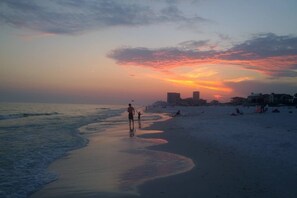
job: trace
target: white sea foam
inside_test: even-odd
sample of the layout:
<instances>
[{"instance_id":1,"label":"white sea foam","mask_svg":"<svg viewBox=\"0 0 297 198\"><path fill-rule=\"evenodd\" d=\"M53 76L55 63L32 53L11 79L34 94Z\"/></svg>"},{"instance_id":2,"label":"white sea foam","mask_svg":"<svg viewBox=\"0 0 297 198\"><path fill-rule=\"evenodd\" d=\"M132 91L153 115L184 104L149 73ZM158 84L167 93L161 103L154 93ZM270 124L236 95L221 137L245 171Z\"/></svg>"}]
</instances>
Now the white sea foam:
<instances>
[{"instance_id":1,"label":"white sea foam","mask_svg":"<svg viewBox=\"0 0 297 198\"><path fill-rule=\"evenodd\" d=\"M99 123L109 117L116 116L123 112L123 107L119 106L85 105L67 105L45 104L0 104L0 193L0 197L26 197L31 193L37 190L46 184L56 179L57 175L51 173L46 170L49 164L56 159L64 155L69 151L86 145L88 141L78 133L78 129L83 126L93 122ZM108 128L108 125L103 126Z\"/></svg>"}]
</instances>

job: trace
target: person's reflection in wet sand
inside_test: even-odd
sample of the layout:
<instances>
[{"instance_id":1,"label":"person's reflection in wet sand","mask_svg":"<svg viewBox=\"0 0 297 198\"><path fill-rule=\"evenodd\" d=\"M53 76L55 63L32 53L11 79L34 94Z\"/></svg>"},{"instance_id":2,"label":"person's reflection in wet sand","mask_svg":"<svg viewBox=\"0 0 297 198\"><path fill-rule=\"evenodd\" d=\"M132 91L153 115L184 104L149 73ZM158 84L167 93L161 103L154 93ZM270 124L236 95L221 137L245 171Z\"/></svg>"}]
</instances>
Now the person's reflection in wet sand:
<instances>
[{"instance_id":1,"label":"person's reflection in wet sand","mask_svg":"<svg viewBox=\"0 0 297 198\"><path fill-rule=\"evenodd\" d=\"M142 126L141 125L141 121L142 120L138 119L138 126L140 130Z\"/></svg>"},{"instance_id":2,"label":"person's reflection in wet sand","mask_svg":"<svg viewBox=\"0 0 297 198\"><path fill-rule=\"evenodd\" d=\"M134 137L135 133L135 129L134 128L130 128L129 136L132 137Z\"/></svg>"}]
</instances>

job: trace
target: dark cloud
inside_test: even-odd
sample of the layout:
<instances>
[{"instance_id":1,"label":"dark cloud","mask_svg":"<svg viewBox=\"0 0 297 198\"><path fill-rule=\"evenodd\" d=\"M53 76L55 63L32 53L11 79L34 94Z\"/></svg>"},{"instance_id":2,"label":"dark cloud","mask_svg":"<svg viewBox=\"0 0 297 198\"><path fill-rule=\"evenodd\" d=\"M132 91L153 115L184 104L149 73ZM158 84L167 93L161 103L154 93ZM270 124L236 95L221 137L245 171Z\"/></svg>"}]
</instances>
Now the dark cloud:
<instances>
[{"instance_id":1,"label":"dark cloud","mask_svg":"<svg viewBox=\"0 0 297 198\"><path fill-rule=\"evenodd\" d=\"M229 49L225 50L216 51L209 47L203 50L201 48L209 45L209 41L188 41L181 43L177 47L153 49L143 48L122 48L114 50L107 55L109 57L115 60L120 64L143 66L147 66L161 69L168 68L179 67L187 65L194 65L198 66L205 63L214 64L227 64L238 65L247 69L260 72L272 77L297 77L297 72L295 71L297 68L297 37L289 36L279 36L270 33L256 36L251 39L239 44L235 45Z\"/></svg>"},{"instance_id":2,"label":"dark cloud","mask_svg":"<svg viewBox=\"0 0 297 198\"><path fill-rule=\"evenodd\" d=\"M250 94L252 93L250 92L259 93L263 93L263 90L265 90L265 93L284 93L293 94L297 93L297 87L296 83L280 82L274 82L268 81L270 82L265 82L253 80L248 80L250 81L244 81L235 83L233 82L225 83L225 85L232 88L236 93L233 94L237 95L246 96Z\"/></svg>"},{"instance_id":3,"label":"dark cloud","mask_svg":"<svg viewBox=\"0 0 297 198\"><path fill-rule=\"evenodd\" d=\"M211 54L211 53L215 54L215 51L205 51L185 50L177 48L165 48L159 49L137 48L121 48L114 50L108 54L108 57L116 60L118 64L145 66L157 68L179 67L186 62L189 63L194 63L198 61L198 60L202 61L207 59Z\"/></svg>"},{"instance_id":4,"label":"dark cloud","mask_svg":"<svg viewBox=\"0 0 297 198\"><path fill-rule=\"evenodd\" d=\"M188 41L182 42L178 44L179 46L185 49L198 49L202 47L208 46L209 42L209 40L205 40L197 41L192 40Z\"/></svg>"},{"instance_id":5,"label":"dark cloud","mask_svg":"<svg viewBox=\"0 0 297 198\"><path fill-rule=\"evenodd\" d=\"M227 49L227 53L232 54L230 55L222 56L222 58L230 60L235 59L243 59L248 60L264 58L271 57L289 55L297 55L297 37L287 36L278 36L274 34L270 33L268 34L262 34L258 35L253 38L235 46L228 50Z\"/></svg>"},{"instance_id":6,"label":"dark cloud","mask_svg":"<svg viewBox=\"0 0 297 198\"><path fill-rule=\"evenodd\" d=\"M74 34L83 32L88 30L97 29L114 26L137 26L168 22L180 23L199 22L208 21L200 17L186 17L174 4L163 2L164 6L158 10L154 9L147 4L143 3L144 1L137 1L127 0L123 1L109 0L51 0L47 1L29 0L0 0L0 22L18 27L23 27L42 32L60 34Z\"/></svg>"}]
</instances>

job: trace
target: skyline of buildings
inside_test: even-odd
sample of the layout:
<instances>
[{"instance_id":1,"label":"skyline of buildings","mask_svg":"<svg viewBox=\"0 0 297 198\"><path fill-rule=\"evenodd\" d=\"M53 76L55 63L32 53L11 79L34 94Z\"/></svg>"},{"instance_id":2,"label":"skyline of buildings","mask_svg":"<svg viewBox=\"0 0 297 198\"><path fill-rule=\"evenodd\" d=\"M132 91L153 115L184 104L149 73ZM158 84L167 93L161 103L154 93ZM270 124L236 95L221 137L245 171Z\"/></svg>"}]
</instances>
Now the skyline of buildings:
<instances>
[{"instance_id":1,"label":"skyline of buildings","mask_svg":"<svg viewBox=\"0 0 297 198\"><path fill-rule=\"evenodd\" d=\"M181 98L181 94L176 92L167 92L167 103L171 105L175 105L192 106L201 105L206 104L207 101L200 98L200 91L193 91L193 93L192 98Z\"/></svg>"},{"instance_id":2,"label":"skyline of buildings","mask_svg":"<svg viewBox=\"0 0 297 198\"><path fill-rule=\"evenodd\" d=\"M293 95L287 94L278 94L274 93L268 94L256 93L252 93L246 97L239 97L237 96L230 98L230 101L223 104L228 104L239 105L263 104L278 105L282 104L285 105L293 105L297 104L297 93ZM214 105L221 104L219 101L215 100L210 101L209 103L205 100L200 98L200 91L193 91L193 93L192 98L181 98L181 94L176 92L167 92L167 104L171 105L192 106L196 106L208 104Z\"/></svg>"}]
</instances>

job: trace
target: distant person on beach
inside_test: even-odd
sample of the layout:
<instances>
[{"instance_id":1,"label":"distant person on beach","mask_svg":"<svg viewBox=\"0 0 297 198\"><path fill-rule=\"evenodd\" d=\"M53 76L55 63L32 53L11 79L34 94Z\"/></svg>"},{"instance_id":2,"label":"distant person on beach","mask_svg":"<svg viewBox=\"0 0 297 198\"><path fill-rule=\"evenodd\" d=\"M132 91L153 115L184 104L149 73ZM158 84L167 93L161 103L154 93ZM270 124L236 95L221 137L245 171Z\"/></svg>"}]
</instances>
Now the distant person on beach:
<instances>
[{"instance_id":1,"label":"distant person on beach","mask_svg":"<svg viewBox=\"0 0 297 198\"><path fill-rule=\"evenodd\" d=\"M141 114L142 115L140 111L136 112L138 113L138 120L142 119L141 118Z\"/></svg>"},{"instance_id":2,"label":"distant person on beach","mask_svg":"<svg viewBox=\"0 0 297 198\"><path fill-rule=\"evenodd\" d=\"M243 112L238 109L240 108L236 108L236 114L239 115L243 115Z\"/></svg>"},{"instance_id":3,"label":"distant person on beach","mask_svg":"<svg viewBox=\"0 0 297 198\"><path fill-rule=\"evenodd\" d=\"M140 111L137 112L138 116L138 126L140 130L142 126L141 125L141 115L142 115Z\"/></svg>"},{"instance_id":4,"label":"distant person on beach","mask_svg":"<svg viewBox=\"0 0 297 198\"><path fill-rule=\"evenodd\" d=\"M238 108L235 109L236 112L234 113L229 114L232 116L243 115L243 112Z\"/></svg>"},{"instance_id":5,"label":"distant person on beach","mask_svg":"<svg viewBox=\"0 0 297 198\"><path fill-rule=\"evenodd\" d=\"M134 130L134 118L135 110L130 103L127 110L128 112L129 123L130 131L133 130Z\"/></svg>"},{"instance_id":6,"label":"distant person on beach","mask_svg":"<svg viewBox=\"0 0 297 198\"><path fill-rule=\"evenodd\" d=\"M262 105L261 103L261 108L260 112L263 113L267 112L266 111L265 106L267 105L263 103Z\"/></svg>"},{"instance_id":7,"label":"distant person on beach","mask_svg":"<svg viewBox=\"0 0 297 198\"><path fill-rule=\"evenodd\" d=\"M262 104L258 106L257 104L256 108L256 112L259 113L265 113L268 109L268 105L263 103Z\"/></svg>"},{"instance_id":8,"label":"distant person on beach","mask_svg":"<svg viewBox=\"0 0 297 198\"><path fill-rule=\"evenodd\" d=\"M179 116L180 115L180 111L179 109L173 117Z\"/></svg>"}]
</instances>

